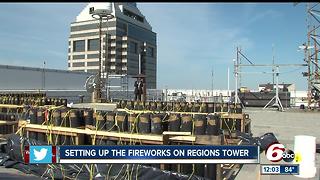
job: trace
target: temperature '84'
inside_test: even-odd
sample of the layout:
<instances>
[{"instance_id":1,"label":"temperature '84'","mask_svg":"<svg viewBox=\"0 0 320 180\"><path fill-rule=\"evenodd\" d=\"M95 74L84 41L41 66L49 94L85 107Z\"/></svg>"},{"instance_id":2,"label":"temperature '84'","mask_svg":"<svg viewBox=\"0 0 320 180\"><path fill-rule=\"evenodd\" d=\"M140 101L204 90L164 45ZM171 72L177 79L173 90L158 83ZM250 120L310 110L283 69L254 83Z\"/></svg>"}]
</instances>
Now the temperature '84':
<instances>
[{"instance_id":1,"label":"temperature '84'","mask_svg":"<svg viewBox=\"0 0 320 180\"><path fill-rule=\"evenodd\" d=\"M289 173L293 172L293 171L295 167L285 167L285 172L287 173L291 172Z\"/></svg>"}]
</instances>

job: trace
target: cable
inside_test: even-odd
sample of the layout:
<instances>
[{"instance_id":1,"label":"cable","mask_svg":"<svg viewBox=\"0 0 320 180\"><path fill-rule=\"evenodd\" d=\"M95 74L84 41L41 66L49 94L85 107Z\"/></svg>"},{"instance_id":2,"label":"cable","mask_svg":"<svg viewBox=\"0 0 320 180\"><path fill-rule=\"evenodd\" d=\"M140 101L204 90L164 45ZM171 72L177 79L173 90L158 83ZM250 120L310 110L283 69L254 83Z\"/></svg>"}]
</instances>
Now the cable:
<instances>
[{"instance_id":1,"label":"cable","mask_svg":"<svg viewBox=\"0 0 320 180\"><path fill-rule=\"evenodd\" d=\"M125 165L126 164L122 165L122 167L119 172L115 178L116 179L119 177Z\"/></svg>"},{"instance_id":2,"label":"cable","mask_svg":"<svg viewBox=\"0 0 320 180\"><path fill-rule=\"evenodd\" d=\"M100 138L99 146L100 145L101 145L103 138L104 140L105 135L102 135ZM106 112L103 116L103 119L106 119L107 114ZM102 127L105 127L107 123L107 120L106 120L103 125ZM113 128L114 126L114 125L108 130L106 129L107 132ZM96 132L97 134L97 131Z\"/></svg>"},{"instance_id":3,"label":"cable","mask_svg":"<svg viewBox=\"0 0 320 180\"><path fill-rule=\"evenodd\" d=\"M138 173L140 164L137 164L136 177L136 179L134 180L138 180Z\"/></svg>"}]
</instances>

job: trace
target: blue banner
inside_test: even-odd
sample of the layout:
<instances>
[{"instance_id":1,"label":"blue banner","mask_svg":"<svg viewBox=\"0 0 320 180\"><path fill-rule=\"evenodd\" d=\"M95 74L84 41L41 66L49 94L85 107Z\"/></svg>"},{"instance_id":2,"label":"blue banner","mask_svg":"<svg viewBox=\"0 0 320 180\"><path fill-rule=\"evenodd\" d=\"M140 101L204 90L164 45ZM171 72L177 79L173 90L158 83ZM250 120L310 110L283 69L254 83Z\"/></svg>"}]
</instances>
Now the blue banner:
<instances>
[{"instance_id":1,"label":"blue banner","mask_svg":"<svg viewBox=\"0 0 320 180\"><path fill-rule=\"evenodd\" d=\"M145 160L204 160L249 160L248 163L259 163L259 146L219 146L179 145L177 146L173 145L167 146L154 145L134 146L122 145L120 146L59 146L59 156L60 162L68 162L64 160L86 160L90 159L127 160L138 160L136 159Z\"/></svg>"},{"instance_id":2,"label":"blue banner","mask_svg":"<svg viewBox=\"0 0 320 180\"><path fill-rule=\"evenodd\" d=\"M299 165L295 164L291 164L293 165L280 165L280 174L293 174L298 175L299 173Z\"/></svg>"}]
</instances>

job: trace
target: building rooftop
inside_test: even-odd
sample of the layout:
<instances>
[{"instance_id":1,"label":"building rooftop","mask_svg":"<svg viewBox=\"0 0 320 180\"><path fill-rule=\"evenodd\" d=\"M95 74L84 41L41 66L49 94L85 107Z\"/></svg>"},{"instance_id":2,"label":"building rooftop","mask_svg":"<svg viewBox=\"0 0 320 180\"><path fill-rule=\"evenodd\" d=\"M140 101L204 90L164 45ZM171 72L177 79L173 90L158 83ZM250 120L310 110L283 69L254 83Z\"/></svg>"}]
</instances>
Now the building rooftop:
<instances>
[{"instance_id":1,"label":"building rooftop","mask_svg":"<svg viewBox=\"0 0 320 180\"><path fill-rule=\"evenodd\" d=\"M9 69L24 70L39 71L43 71L45 69L46 72L58 72L65 73L82 74L91 74L93 73L81 72L73 71L57 69L41 68L31 67L21 66L5 65L1 65L0 63L0 69Z\"/></svg>"},{"instance_id":2,"label":"building rooftop","mask_svg":"<svg viewBox=\"0 0 320 180\"><path fill-rule=\"evenodd\" d=\"M112 15L117 18L120 18L132 23L149 30L153 30L151 26L148 22L145 17L138 8L136 4L137 3L115 3L108 2L104 3L89 3L79 14L76 18L76 22L72 23L72 24L86 21L90 21L95 20L89 12L90 8L99 9L107 9L112 11Z\"/></svg>"}]
</instances>

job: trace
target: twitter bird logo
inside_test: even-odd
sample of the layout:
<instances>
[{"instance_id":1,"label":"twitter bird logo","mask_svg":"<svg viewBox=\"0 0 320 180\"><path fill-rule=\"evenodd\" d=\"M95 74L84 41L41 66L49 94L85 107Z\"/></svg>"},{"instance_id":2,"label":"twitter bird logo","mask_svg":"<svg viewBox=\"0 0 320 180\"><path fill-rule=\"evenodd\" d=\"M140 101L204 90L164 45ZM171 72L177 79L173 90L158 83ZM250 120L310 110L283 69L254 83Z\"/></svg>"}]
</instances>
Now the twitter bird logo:
<instances>
[{"instance_id":1,"label":"twitter bird logo","mask_svg":"<svg viewBox=\"0 0 320 180\"><path fill-rule=\"evenodd\" d=\"M44 148L41 148L41 149L42 150L38 151L35 149L33 150L35 158L34 160L36 161L40 161L44 159L46 157L48 149Z\"/></svg>"},{"instance_id":2,"label":"twitter bird logo","mask_svg":"<svg viewBox=\"0 0 320 180\"><path fill-rule=\"evenodd\" d=\"M40 164L41 163L45 164L52 163L52 147L50 146L30 146L30 163Z\"/></svg>"}]
</instances>

